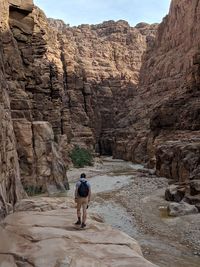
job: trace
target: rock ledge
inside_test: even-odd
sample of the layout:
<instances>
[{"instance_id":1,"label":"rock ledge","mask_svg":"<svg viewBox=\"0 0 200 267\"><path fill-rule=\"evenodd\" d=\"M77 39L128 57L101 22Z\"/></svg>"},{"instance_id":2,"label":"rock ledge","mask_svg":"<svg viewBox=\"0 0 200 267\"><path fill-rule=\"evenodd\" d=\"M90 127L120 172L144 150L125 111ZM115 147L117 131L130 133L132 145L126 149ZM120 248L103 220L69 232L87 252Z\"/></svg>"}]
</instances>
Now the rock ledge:
<instances>
[{"instance_id":1,"label":"rock ledge","mask_svg":"<svg viewBox=\"0 0 200 267\"><path fill-rule=\"evenodd\" d=\"M28 267L32 266L39 267L85 267L83 266L92 267L92 266L99 267L119 266L134 267L151 267L155 266L143 258L140 248L136 241L124 233L113 229L109 226L98 222L90 218L88 221L88 226L86 230L77 230L73 224L75 220L75 212L72 200L61 198L40 198L23 200L16 208L23 211L19 211L7 217L0 228L1 233L0 254L0 265L9 267L24 266ZM26 209L32 209L32 211L26 211ZM41 211L42 209L47 211Z\"/></svg>"}]
</instances>

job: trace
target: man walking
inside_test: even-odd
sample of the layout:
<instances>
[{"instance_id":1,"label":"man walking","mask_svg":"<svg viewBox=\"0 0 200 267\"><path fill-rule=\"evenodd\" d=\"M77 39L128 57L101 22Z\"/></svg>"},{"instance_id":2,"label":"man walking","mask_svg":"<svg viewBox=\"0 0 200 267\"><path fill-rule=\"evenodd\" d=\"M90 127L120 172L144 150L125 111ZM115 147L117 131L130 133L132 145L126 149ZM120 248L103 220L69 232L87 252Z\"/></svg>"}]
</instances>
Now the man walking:
<instances>
[{"instance_id":1,"label":"man walking","mask_svg":"<svg viewBox=\"0 0 200 267\"><path fill-rule=\"evenodd\" d=\"M83 172L80 177L80 180L76 183L75 196L75 201L77 204L77 215L78 219L75 225L81 225L81 228L85 228L86 226L87 211L88 205L90 201L91 195L91 187L89 183L86 178L86 176ZM81 219L81 207L83 212L82 218L82 222Z\"/></svg>"}]
</instances>

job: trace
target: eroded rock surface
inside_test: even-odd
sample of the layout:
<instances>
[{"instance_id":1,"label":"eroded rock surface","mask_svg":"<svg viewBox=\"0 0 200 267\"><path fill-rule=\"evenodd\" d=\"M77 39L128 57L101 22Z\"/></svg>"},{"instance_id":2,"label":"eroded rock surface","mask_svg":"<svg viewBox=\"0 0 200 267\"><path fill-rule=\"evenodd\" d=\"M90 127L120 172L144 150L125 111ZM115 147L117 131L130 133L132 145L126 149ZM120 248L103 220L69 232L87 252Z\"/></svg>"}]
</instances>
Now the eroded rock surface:
<instances>
[{"instance_id":1,"label":"eroded rock surface","mask_svg":"<svg viewBox=\"0 0 200 267\"><path fill-rule=\"evenodd\" d=\"M54 129L55 123L59 122L58 115L61 111L59 97L55 96L49 83L53 75L49 75L48 81L42 79L43 75L41 69L45 69L45 61L50 74L50 60L44 55L46 51L46 45L45 34L40 25L40 20L45 18L44 14L33 5L33 1L9 0L1 1L0 36L1 45L0 49L1 55L1 86L2 95L1 99L2 105L2 142L6 142L1 148L1 178L6 183L2 187L2 191L3 203L6 195L8 199L12 199L12 205L18 198L17 190L18 182L21 178L23 185L27 191L33 193L46 190L47 186L52 184L57 186L60 189L68 188L68 184L66 174L66 164L63 160L58 146L55 141L57 140L52 128ZM49 92L51 100L47 103L43 94L36 93L42 89L38 86L42 81ZM40 116L40 109L47 112L45 116ZM42 56L46 58L42 62ZM48 39L52 38L49 35ZM32 93L31 88L35 93Z\"/></svg>"},{"instance_id":2,"label":"eroded rock surface","mask_svg":"<svg viewBox=\"0 0 200 267\"><path fill-rule=\"evenodd\" d=\"M8 94L8 84L6 78L5 68L3 58L3 52L0 48L0 219L5 216L8 212L12 211L12 207L24 194L20 181L20 173L17 153L15 136L12 122L11 117L10 106L10 102ZM1 14L0 19L0 47L2 47L2 36L4 32L7 28L5 8L5 2L1 0L0 5Z\"/></svg>"},{"instance_id":3,"label":"eroded rock surface","mask_svg":"<svg viewBox=\"0 0 200 267\"><path fill-rule=\"evenodd\" d=\"M2 43L1 47L5 76L8 86L11 113L17 145L17 150L20 168L20 174L23 185L29 191L40 191L54 184L62 188L67 187L66 169L69 162L68 157L69 152L73 145L85 146L92 151L96 151L105 154L113 154L114 132L122 115L119 110L126 111L125 99L134 96L136 86L138 82L143 53L146 49L147 45L152 46L157 27L157 25L139 24L135 27L131 27L127 22L121 20L117 22L110 21L97 25L82 25L78 27L71 27L58 20L48 20L42 11L33 5L33 1L11 0L4 0L1 5L2 21Z\"/></svg>"},{"instance_id":4,"label":"eroded rock surface","mask_svg":"<svg viewBox=\"0 0 200 267\"><path fill-rule=\"evenodd\" d=\"M158 175L164 176L179 182L189 182L193 179L199 179L199 94L200 83L199 66L199 45L200 33L198 29L200 15L200 2L196 0L191 3L187 1L182 1L172 0L169 15L165 17L159 26L158 31L154 45L147 50L140 73L140 81L134 98L127 101L129 107L128 112L128 116L124 116L121 120L121 129L117 131L114 156L138 162L148 162L150 167L156 167Z\"/></svg>"},{"instance_id":5,"label":"eroded rock surface","mask_svg":"<svg viewBox=\"0 0 200 267\"><path fill-rule=\"evenodd\" d=\"M44 184L58 184L62 188L67 187L66 171L69 151L74 145L84 146L93 151L136 162L147 162L151 168L156 167L157 173L179 182L189 182L193 179L199 180L199 100L199 32L198 28L200 7L198 0L194 0L191 4L186 1L173 0L171 6L169 14L160 25L140 23L134 27L122 20L116 22L110 21L95 25L81 25L77 27L71 27L58 20L48 19L40 9L34 6L32 1L12 0L2 0L1 5L1 15L0 28L1 36L2 74L6 83L6 90L9 94L10 107L15 136L12 141L14 153L18 153L21 177L24 187L36 186L45 188ZM47 140L34 132L35 124L45 125ZM199 194L198 190L192 188L195 200L187 201L197 201ZM12 125L9 114L5 121ZM16 136L17 148L13 142Z\"/></svg>"},{"instance_id":6,"label":"eroded rock surface","mask_svg":"<svg viewBox=\"0 0 200 267\"><path fill-rule=\"evenodd\" d=\"M198 106L199 70L198 59L199 49L198 45L199 39L199 33L197 29L200 8L198 1L193 1L191 6L187 1L179 1L173 0L171 6L169 15L164 18L158 29L158 33L154 45L148 50L144 59L140 75L140 81L135 98L129 102L129 116L125 119L126 125L131 124L132 128L129 127L130 140L133 136L132 142L127 150L127 158L131 158L137 157L138 151L138 146L146 146L144 150L140 149L141 158L145 158L144 152L148 154L150 160L154 161L154 157L158 146L170 141L167 145L176 146L177 142L181 142L185 148L187 144L198 145L198 118L196 110ZM136 137L131 133L131 130L135 133ZM132 122L128 121L132 118Z\"/></svg>"},{"instance_id":7,"label":"eroded rock surface","mask_svg":"<svg viewBox=\"0 0 200 267\"><path fill-rule=\"evenodd\" d=\"M67 266L76 267L84 266L119 267L117 266L137 267L141 266L146 267L155 266L143 258L141 250L136 241L127 235L104 224L91 219L89 219L87 229L83 230L77 230L73 224L76 219L74 205L69 199L64 202L60 199L43 198L41 199L26 200L18 204L19 211L12 215L10 215L5 219L0 228L1 237L0 248L0 264L3 266L25 266L46 267Z\"/></svg>"},{"instance_id":8,"label":"eroded rock surface","mask_svg":"<svg viewBox=\"0 0 200 267\"><path fill-rule=\"evenodd\" d=\"M119 117L122 112L126 113L126 109L125 100L134 96L139 77L139 73L143 54L146 49L147 45L152 43L157 29L157 25L142 24L132 28L126 21L121 20L116 22L112 21L108 21L97 25L81 25L77 27L71 27L67 26L61 21L49 19L50 23L57 32L57 37L60 44L61 52L61 58L63 65L66 98L63 121L64 125L63 129L64 133L68 134L69 138L73 144L84 144L88 147L95 149L102 154L112 155L113 151L115 129L117 129ZM70 123L66 124L67 116Z\"/></svg>"},{"instance_id":9,"label":"eroded rock surface","mask_svg":"<svg viewBox=\"0 0 200 267\"><path fill-rule=\"evenodd\" d=\"M158 106L154 105L150 123L154 138L155 152L158 174L174 179L182 183L190 184L191 180L199 179L199 119L198 110L200 82L199 75L199 44L200 34L198 30L198 25L200 17L200 1L193 1L191 6L186 0L182 2L173 0L169 14L160 26L156 48L159 51L153 51L152 55L148 58L147 65L155 74L146 79L153 84L151 92L157 92L159 99ZM150 67L150 62L152 62L154 56L155 61ZM198 195L198 190L193 193ZM155 54L161 55L155 58ZM159 77L159 81L155 80Z\"/></svg>"}]
</instances>

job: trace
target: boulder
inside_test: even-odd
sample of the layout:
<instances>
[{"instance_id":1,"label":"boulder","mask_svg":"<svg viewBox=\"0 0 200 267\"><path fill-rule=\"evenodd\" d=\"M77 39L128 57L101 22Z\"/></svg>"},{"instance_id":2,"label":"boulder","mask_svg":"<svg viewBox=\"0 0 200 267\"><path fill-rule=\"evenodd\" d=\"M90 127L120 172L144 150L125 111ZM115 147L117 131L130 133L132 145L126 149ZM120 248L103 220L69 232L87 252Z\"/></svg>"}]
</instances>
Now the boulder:
<instances>
[{"instance_id":1,"label":"boulder","mask_svg":"<svg viewBox=\"0 0 200 267\"><path fill-rule=\"evenodd\" d=\"M195 205L199 212L200 212L200 203L198 203Z\"/></svg>"},{"instance_id":2,"label":"boulder","mask_svg":"<svg viewBox=\"0 0 200 267\"><path fill-rule=\"evenodd\" d=\"M183 201L179 203L170 203L168 206L168 212L169 216L175 216L173 217L180 216L194 214L198 213L198 209L193 205L191 205Z\"/></svg>"},{"instance_id":3,"label":"boulder","mask_svg":"<svg viewBox=\"0 0 200 267\"><path fill-rule=\"evenodd\" d=\"M190 182L190 191L192 196L199 194L200 194L200 180L193 180L191 181Z\"/></svg>"},{"instance_id":4,"label":"boulder","mask_svg":"<svg viewBox=\"0 0 200 267\"><path fill-rule=\"evenodd\" d=\"M165 199L168 201L180 202L184 197L185 196L186 188L184 186L182 187L176 185L172 185L168 187L165 192Z\"/></svg>"},{"instance_id":5,"label":"boulder","mask_svg":"<svg viewBox=\"0 0 200 267\"><path fill-rule=\"evenodd\" d=\"M188 194L184 197L184 201L192 205L195 205L200 203L200 194L193 196L192 196Z\"/></svg>"}]
</instances>

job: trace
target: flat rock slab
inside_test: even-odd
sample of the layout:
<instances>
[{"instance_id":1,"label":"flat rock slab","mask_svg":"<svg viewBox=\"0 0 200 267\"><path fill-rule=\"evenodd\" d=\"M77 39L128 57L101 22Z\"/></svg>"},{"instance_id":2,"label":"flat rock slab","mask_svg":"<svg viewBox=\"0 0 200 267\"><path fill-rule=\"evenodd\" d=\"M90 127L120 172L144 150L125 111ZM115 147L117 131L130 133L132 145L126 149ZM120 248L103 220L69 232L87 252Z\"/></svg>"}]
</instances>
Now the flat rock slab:
<instances>
[{"instance_id":1,"label":"flat rock slab","mask_svg":"<svg viewBox=\"0 0 200 267\"><path fill-rule=\"evenodd\" d=\"M156 267L143 258L140 247L136 241L124 233L114 229L107 225L96 221L89 217L87 227L84 231L79 231L73 226L76 219L76 212L69 198L69 201L65 199L65 204L59 209L55 209L43 211L27 211L19 211L7 217L2 223L0 229L0 266L7 267L15 267L19 266L28 267L32 266L37 267L115 267ZM29 209L31 201L37 210L39 202L46 207L50 203L52 208L52 202L61 204L56 198L53 200L43 198L35 200L29 200ZM26 207L23 202L19 210L22 210L22 206Z\"/></svg>"}]
</instances>

